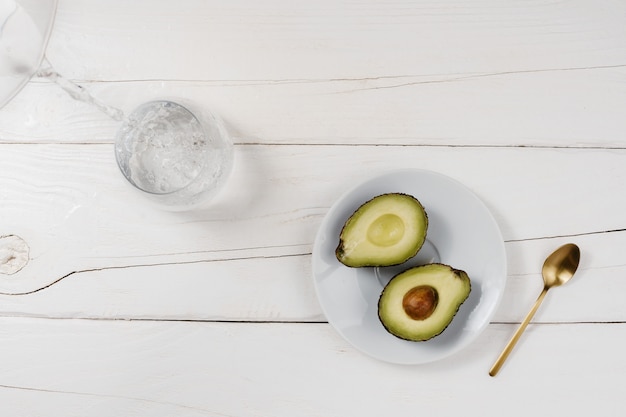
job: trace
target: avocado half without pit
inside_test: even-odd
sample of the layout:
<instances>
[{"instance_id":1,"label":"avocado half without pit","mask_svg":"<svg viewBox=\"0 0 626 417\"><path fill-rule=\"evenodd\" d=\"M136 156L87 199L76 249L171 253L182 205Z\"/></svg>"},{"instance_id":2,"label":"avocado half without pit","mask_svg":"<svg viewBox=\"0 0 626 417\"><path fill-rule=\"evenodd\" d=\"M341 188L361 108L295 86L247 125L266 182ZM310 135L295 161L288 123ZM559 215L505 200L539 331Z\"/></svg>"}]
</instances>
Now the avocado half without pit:
<instances>
[{"instance_id":1,"label":"avocado half without pit","mask_svg":"<svg viewBox=\"0 0 626 417\"><path fill-rule=\"evenodd\" d=\"M412 341L423 341L428 340L442 333L452 321L462 303L468 298L471 288L470 280L466 272L451 267L443 264L428 264L411 268L393 277L385 287L380 297L378 305L378 313L380 321L388 332L400 338Z\"/></svg>"},{"instance_id":2,"label":"avocado half without pit","mask_svg":"<svg viewBox=\"0 0 626 417\"><path fill-rule=\"evenodd\" d=\"M428 225L428 217L422 205L415 197L400 193L387 193L373 198L362 205L351 215L344 225L341 232L338 246L335 252L338 260L343 264L350 267L383 266L388 266L400 264L415 256L425 242Z\"/></svg>"}]
</instances>

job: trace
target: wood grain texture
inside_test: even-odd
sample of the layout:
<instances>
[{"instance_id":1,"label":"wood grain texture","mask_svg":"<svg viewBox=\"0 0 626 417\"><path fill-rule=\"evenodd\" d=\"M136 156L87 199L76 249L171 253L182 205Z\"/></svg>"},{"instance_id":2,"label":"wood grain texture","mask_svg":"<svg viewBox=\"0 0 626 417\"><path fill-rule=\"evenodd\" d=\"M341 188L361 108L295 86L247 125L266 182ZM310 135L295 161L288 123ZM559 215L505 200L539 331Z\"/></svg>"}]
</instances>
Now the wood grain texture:
<instances>
[{"instance_id":1,"label":"wood grain texture","mask_svg":"<svg viewBox=\"0 0 626 417\"><path fill-rule=\"evenodd\" d=\"M170 213L152 205L125 183L115 164L111 145L5 145L1 156L3 169L2 190L4 203L0 219L0 233L18 235L30 245L31 259L28 266L10 277L0 278L4 293L33 291L73 272L105 268L201 261L246 257L249 252L255 257L300 254L310 251L318 226L329 208L340 195L355 184L377 173L392 169L416 167L435 170L463 182L481 198L493 213L506 241L513 241L606 232L625 229L623 214L626 203L620 196L626 173L623 150L578 149L542 149L421 147L307 146L242 146L237 149L234 173L228 186L209 209L200 212ZM602 188L595 186L599 166L604 171Z\"/></svg>"},{"instance_id":2,"label":"wood grain texture","mask_svg":"<svg viewBox=\"0 0 626 417\"><path fill-rule=\"evenodd\" d=\"M226 189L207 210L173 214L151 204L124 182L113 159L113 140L119 124L92 107L74 100L47 79L35 77L0 113L0 236L18 236L28 245L28 263L15 273L0 272L0 412L10 417L157 416L325 416L430 414L435 415L618 415L626 406L622 393L626 280L626 199L623 192L626 181L626 3L618 0L437 2L426 0L291 1L151 0L92 2L61 0L46 56L60 73L84 86L102 101L128 112L147 99L167 98L210 109L223 116L235 144L235 169ZM354 184L397 167L435 170L465 184L486 204L501 228L507 253L508 277L500 305L485 332L467 349L442 361L420 366L395 366L374 360L354 349L328 324L318 302L311 273L311 251L319 225L333 203ZM569 241L581 246L581 266L573 281L550 293L497 379L486 373L541 290L540 264L553 249ZM12 257L0 247L0 263Z\"/></svg>"},{"instance_id":3,"label":"wood grain texture","mask_svg":"<svg viewBox=\"0 0 626 417\"><path fill-rule=\"evenodd\" d=\"M532 325L497 378L489 378L487 371L499 348L514 329L509 325L493 325L472 345L454 357L423 366L396 366L373 360L350 347L326 324L253 324L78 321L5 318L0 321L0 354L3 358L0 393L4 411L10 415L76 416L80 415L107 416L113 411L127 415L228 416L287 415L292 416L325 416L401 414L416 407L428 414L451 415L458 413L460 403L464 410L489 415L524 416L535 413L599 413L610 415L623 409L622 388L609 377L625 370L622 358L625 340L614 336L624 331L624 324L584 325ZM536 400L519 402L520 392Z\"/></svg>"},{"instance_id":4,"label":"wood grain texture","mask_svg":"<svg viewBox=\"0 0 626 417\"><path fill-rule=\"evenodd\" d=\"M250 322L324 322L325 318L317 300L310 269L310 255L251 255L247 258L160 263L150 266L106 267L95 271L78 272L44 290L28 295L0 295L0 314L4 316L22 316L66 318ZM581 266L574 279L566 285L551 292L532 322L551 323L565 323L626 322L626 312L622 297L625 290L623 254L626 247L626 232L507 243L508 279L500 305L493 319L497 323L519 323L542 289L540 270L543 260L554 248L566 242L576 242L582 249Z\"/></svg>"},{"instance_id":5,"label":"wood grain texture","mask_svg":"<svg viewBox=\"0 0 626 417\"><path fill-rule=\"evenodd\" d=\"M480 76L437 75L363 80L332 80L293 82L253 81L170 81L92 82L84 84L97 98L128 113L142 102L164 98L189 101L193 105L211 109L223 117L235 142L243 144L388 144L405 145L602 147L624 149L625 143L622 133L626 128L624 97L626 93L626 66L617 67L496 74ZM111 143L119 125L92 106L74 101L57 86L40 79L30 84L0 114L0 142L44 142Z\"/></svg>"},{"instance_id":6,"label":"wood grain texture","mask_svg":"<svg viewBox=\"0 0 626 417\"><path fill-rule=\"evenodd\" d=\"M47 56L60 73L85 85L104 101L129 111L147 98L183 97L215 110L226 119L239 143L381 143L412 144L592 146L624 147L624 132L626 53L624 20L625 4L612 0L595 2L511 1L504 5L495 0L443 5L428 1L401 1L383 5L378 1L341 2L267 1L256 5L244 0L231 2L186 0L175 4L119 0L88 6L77 0L61 0ZM32 84L0 116L0 141L42 140L83 142L110 141L117 125L90 107L73 102L54 86Z\"/></svg>"},{"instance_id":7,"label":"wood grain texture","mask_svg":"<svg viewBox=\"0 0 626 417\"><path fill-rule=\"evenodd\" d=\"M626 65L624 40L626 32L623 22L626 5L616 0L596 1L593 5L584 0L566 2L550 1L513 1L503 4L496 0L441 5L435 1L415 1L407 0L384 3L375 0L353 1L305 1L275 0L253 3L243 0L225 2L221 1L187 0L174 3L139 0L130 3L120 0L93 5L76 0L61 0L47 54L53 64L70 77L85 80L144 80L148 79L225 80L319 80L351 78L476 74L622 65Z\"/></svg>"}]
</instances>

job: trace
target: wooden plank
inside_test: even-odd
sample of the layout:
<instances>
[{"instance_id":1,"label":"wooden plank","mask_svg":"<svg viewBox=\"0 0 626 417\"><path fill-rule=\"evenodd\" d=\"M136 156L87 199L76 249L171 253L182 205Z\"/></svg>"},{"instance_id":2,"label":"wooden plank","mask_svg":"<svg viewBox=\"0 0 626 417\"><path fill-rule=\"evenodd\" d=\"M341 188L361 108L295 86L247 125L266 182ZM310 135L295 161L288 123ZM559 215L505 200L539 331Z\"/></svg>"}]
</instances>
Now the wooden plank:
<instances>
[{"instance_id":1,"label":"wooden plank","mask_svg":"<svg viewBox=\"0 0 626 417\"><path fill-rule=\"evenodd\" d=\"M8 415L85 416L110 416L112 411L131 415L224 416L325 416L401 414L415 408L432 415L456 415L461 409L488 415L526 416L530 414L616 414L625 407L621 386L609 376L625 371L623 356L626 339L614 336L625 331L624 324L588 325L584 324L531 326L497 378L490 378L486 372L513 329L512 325L491 325L475 343L456 355L438 362L419 366L395 366L370 359L347 344L326 324L175 323L149 322L54 320L2 318L0 322L1 387L0 392L4 412Z\"/></svg>"},{"instance_id":2,"label":"wooden plank","mask_svg":"<svg viewBox=\"0 0 626 417\"><path fill-rule=\"evenodd\" d=\"M79 0L60 1L53 34L49 44L48 55L52 63L71 78L87 80L143 80L147 79L224 80L277 80L328 79L473 74L620 65L626 64L626 30L623 23L626 4L610 0L555 2L546 0L503 4L496 0L490 0L442 5L438 2L405 0L382 4L375 0L353 2L272 0L263 2L186 0L174 3L145 0L129 2L121 0L86 6Z\"/></svg>"},{"instance_id":3,"label":"wooden plank","mask_svg":"<svg viewBox=\"0 0 626 417\"><path fill-rule=\"evenodd\" d=\"M69 318L143 319L156 320L317 322L326 320L318 302L311 273L310 255L256 256L240 259L186 262L148 266L111 267L74 274L42 291L22 296L0 295L0 315ZM575 242L580 246L582 253L581 265L573 281L551 292L533 321L542 323L565 322L626 322L626 306L623 301L626 285L622 277L626 272L622 256L626 248L626 232L565 238L512 242L506 245L508 260L508 278L498 310L492 320L496 322L520 323L542 289L541 266L545 257L558 246L566 242Z\"/></svg>"},{"instance_id":4,"label":"wooden plank","mask_svg":"<svg viewBox=\"0 0 626 417\"><path fill-rule=\"evenodd\" d=\"M608 0L592 3L582 0L564 3L545 1L511 3L505 6L494 0L442 6L435 2L400 1L382 6L376 1L343 2L325 1L311 3L276 0L253 6L245 1L228 2L188 0L173 5L166 2L135 1L131 4L118 0L86 7L78 0L61 1L47 55L62 74L85 84L101 99L128 112L145 100L168 97L186 99L223 115L238 143L348 143L571 146L623 147L625 126L626 32L622 19L626 4ZM0 113L0 141L35 141L111 142L118 125L87 105L71 101L58 87L33 83ZM184 11L195 10L192 17Z\"/></svg>"},{"instance_id":5,"label":"wooden plank","mask_svg":"<svg viewBox=\"0 0 626 417\"><path fill-rule=\"evenodd\" d=\"M0 153L2 205L0 209L0 235L19 235L30 247L30 263L17 273L1 280L2 291L12 293L36 289L72 272L105 268L309 253L319 224L329 208L349 187L371 176L391 169L416 167L438 171L464 183L482 199L493 213L506 241L577 235L624 229L625 200L621 198L626 169L623 150L414 147L384 147L376 148L357 146L237 146L234 173L227 187L208 210L173 214L154 206L132 190L117 171L111 145L4 145ZM504 184L500 178L511 179ZM488 163L490 170L482 169Z\"/></svg>"},{"instance_id":6,"label":"wooden plank","mask_svg":"<svg viewBox=\"0 0 626 417\"><path fill-rule=\"evenodd\" d=\"M243 82L213 81L142 81L91 83L85 85L99 100L129 112L145 101L166 98L214 111L223 117L235 143L322 144L391 144L408 145L614 147L623 148L626 144L620 133L626 130L626 67L495 74L488 76L409 76L399 79L337 80L314 82L282 82L265 81ZM74 101L56 85L37 80L32 82L0 112L0 142L48 142L111 143L120 125L92 106Z\"/></svg>"}]
</instances>

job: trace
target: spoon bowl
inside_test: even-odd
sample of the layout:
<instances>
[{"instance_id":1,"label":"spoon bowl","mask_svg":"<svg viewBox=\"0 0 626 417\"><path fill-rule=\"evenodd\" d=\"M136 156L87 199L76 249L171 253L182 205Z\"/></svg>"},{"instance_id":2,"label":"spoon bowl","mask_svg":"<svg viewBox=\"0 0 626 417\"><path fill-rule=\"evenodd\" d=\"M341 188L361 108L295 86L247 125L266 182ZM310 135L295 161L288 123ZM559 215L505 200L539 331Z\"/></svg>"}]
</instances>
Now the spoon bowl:
<instances>
[{"instance_id":1,"label":"spoon bowl","mask_svg":"<svg viewBox=\"0 0 626 417\"><path fill-rule=\"evenodd\" d=\"M489 372L489 376L495 376L514 347L525 329L533 317L543 300L549 289L562 285L569 281L573 276L577 269L580 261L580 250L577 245L570 243L560 247L547 257L542 268L542 274L544 282L544 287L534 305L496 361Z\"/></svg>"},{"instance_id":2,"label":"spoon bowl","mask_svg":"<svg viewBox=\"0 0 626 417\"><path fill-rule=\"evenodd\" d=\"M545 286L550 288L562 285L569 281L573 276L578 267L580 260L580 251L577 245L569 243L560 247L549 256L544 262L542 270L542 274Z\"/></svg>"}]
</instances>

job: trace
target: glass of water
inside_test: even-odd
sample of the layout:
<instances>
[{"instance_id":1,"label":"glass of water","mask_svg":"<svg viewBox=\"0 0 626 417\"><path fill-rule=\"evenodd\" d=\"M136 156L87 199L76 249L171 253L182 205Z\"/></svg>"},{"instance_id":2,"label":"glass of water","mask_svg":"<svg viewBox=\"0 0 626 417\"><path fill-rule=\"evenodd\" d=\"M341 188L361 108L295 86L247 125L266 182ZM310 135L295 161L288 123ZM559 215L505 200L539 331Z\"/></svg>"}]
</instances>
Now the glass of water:
<instances>
[{"instance_id":1,"label":"glass of water","mask_svg":"<svg viewBox=\"0 0 626 417\"><path fill-rule=\"evenodd\" d=\"M163 100L145 103L127 116L120 110L99 101L80 86L63 77L55 71L45 57L45 50L52 28L58 0L0 0L0 108L10 101L35 74L54 81L73 98L96 106L114 119L123 122L115 138L115 154L119 168L128 181L147 196L168 208L175 210L183 210L201 206L215 196L225 183L233 164L233 147L223 123L217 116L203 109L192 110L176 102Z\"/></svg>"},{"instance_id":2,"label":"glass of water","mask_svg":"<svg viewBox=\"0 0 626 417\"><path fill-rule=\"evenodd\" d=\"M191 110L177 102L162 100L148 102L141 105L123 120L115 139L115 155L119 168L129 183L142 192L150 199L171 210L185 210L201 207L217 194L227 180L233 165L233 147L222 121L214 114L205 110Z\"/></svg>"}]
</instances>

